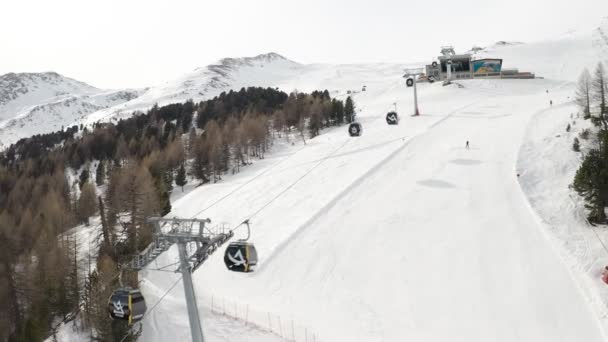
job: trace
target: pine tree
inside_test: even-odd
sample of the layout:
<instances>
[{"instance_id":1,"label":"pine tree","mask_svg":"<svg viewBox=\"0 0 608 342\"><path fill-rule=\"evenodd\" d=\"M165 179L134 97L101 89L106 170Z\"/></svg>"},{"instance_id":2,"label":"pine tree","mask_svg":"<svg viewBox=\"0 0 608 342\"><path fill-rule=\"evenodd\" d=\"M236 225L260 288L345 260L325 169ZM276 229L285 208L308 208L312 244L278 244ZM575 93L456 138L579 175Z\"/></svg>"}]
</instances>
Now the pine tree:
<instances>
[{"instance_id":1,"label":"pine tree","mask_svg":"<svg viewBox=\"0 0 608 342\"><path fill-rule=\"evenodd\" d=\"M160 213L161 216L167 215L171 210L172 207L170 201L170 193L167 189L166 185L164 181L161 181L156 183L156 190L158 194Z\"/></svg>"},{"instance_id":2,"label":"pine tree","mask_svg":"<svg viewBox=\"0 0 608 342\"><path fill-rule=\"evenodd\" d=\"M97 185L100 186L104 184L105 180L105 165L103 160L100 160L98 164L96 169L96 173L95 180Z\"/></svg>"},{"instance_id":3,"label":"pine tree","mask_svg":"<svg viewBox=\"0 0 608 342\"><path fill-rule=\"evenodd\" d=\"M186 171L183 163L182 163L179 168L177 173L176 180L176 185L180 186L183 193L183 188L187 183L186 175Z\"/></svg>"},{"instance_id":4,"label":"pine tree","mask_svg":"<svg viewBox=\"0 0 608 342\"><path fill-rule=\"evenodd\" d=\"M608 169L606 164L599 151L593 148L586 156L576 173L573 184L573 188L582 196L585 198L586 206L590 211L588 217L589 221L593 223L604 223L606 220L604 209L606 205L606 200L608 192Z\"/></svg>"},{"instance_id":5,"label":"pine tree","mask_svg":"<svg viewBox=\"0 0 608 342\"><path fill-rule=\"evenodd\" d=\"M569 123L566 128L566 132L570 132L571 128L571 126Z\"/></svg>"},{"instance_id":6,"label":"pine tree","mask_svg":"<svg viewBox=\"0 0 608 342\"><path fill-rule=\"evenodd\" d=\"M168 169L164 172L164 176L163 178L165 186L168 192L171 193L173 189L173 180L174 182L173 170L169 169Z\"/></svg>"},{"instance_id":7,"label":"pine tree","mask_svg":"<svg viewBox=\"0 0 608 342\"><path fill-rule=\"evenodd\" d=\"M351 97L349 97L351 96L347 97L346 102L344 106L344 114L348 123L351 123L355 121L356 114L355 113L355 106L353 101Z\"/></svg>"},{"instance_id":8,"label":"pine tree","mask_svg":"<svg viewBox=\"0 0 608 342\"><path fill-rule=\"evenodd\" d=\"M580 152L580 143L579 139L575 137L573 141L573 147L572 145L573 151L578 152Z\"/></svg>"},{"instance_id":9,"label":"pine tree","mask_svg":"<svg viewBox=\"0 0 608 342\"><path fill-rule=\"evenodd\" d=\"M345 122L344 104L343 102L339 100L335 100L335 105L334 109L336 117L337 123L337 124L341 124Z\"/></svg>"},{"instance_id":10,"label":"pine tree","mask_svg":"<svg viewBox=\"0 0 608 342\"><path fill-rule=\"evenodd\" d=\"M325 127L330 127L335 121L335 116L333 112L333 106L332 101L324 98L321 103L322 120Z\"/></svg>"},{"instance_id":11,"label":"pine tree","mask_svg":"<svg viewBox=\"0 0 608 342\"><path fill-rule=\"evenodd\" d=\"M90 164L86 163L79 177L79 186L82 190L83 185L87 182L88 182L90 176L89 171L89 165Z\"/></svg>"}]
</instances>

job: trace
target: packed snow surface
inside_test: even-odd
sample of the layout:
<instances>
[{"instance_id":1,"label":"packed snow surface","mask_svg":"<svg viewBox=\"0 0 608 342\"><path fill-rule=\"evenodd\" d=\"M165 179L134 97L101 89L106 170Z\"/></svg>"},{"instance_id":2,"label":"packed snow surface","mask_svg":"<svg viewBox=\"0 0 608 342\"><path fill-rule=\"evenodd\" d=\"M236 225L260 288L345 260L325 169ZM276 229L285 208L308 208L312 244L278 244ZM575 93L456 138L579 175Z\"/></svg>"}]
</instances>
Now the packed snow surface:
<instances>
[{"instance_id":1,"label":"packed snow surface","mask_svg":"<svg viewBox=\"0 0 608 342\"><path fill-rule=\"evenodd\" d=\"M233 226L250 217L260 261L257 271L251 274L236 274L226 271L220 250L193 276L200 306L211 298L223 298L309 326L320 341L604 341L606 323L595 295L587 286L592 280L577 271L566 258L567 254L527 199L527 182L518 180L518 157L522 143L535 139L527 126L535 117L550 109L549 100L570 102L574 80L584 66L593 67L599 56L589 36L572 36L549 42L495 46L504 56L521 56L513 65L547 78L532 80L469 80L445 88L438 84L419 84L419 95L422 117L410 117L413 110L411 89L406 89L397 65L338 66L318 65L285 67L300 70L300 75L282 79L284 73L271 73L268 82L283 89L329 89L333 96L344 97L347 90L353 90L365 134L357 138L348 137L345 127L328 129L305 145L298 141L291 147L275 147L273 154L238 175L226 177L221 183L200 187L177 200L168 216L210 218L215 222L227 222ZM143 291L153 300L177 279L154 271L144 271ZM183 300L180 312L157 326L152 319L144 322L145 341L161 341L154 336L159 331L173 331L174 323L186 319ZM384 116L396 104L402 120L398 126L387 126ZM174 248L159 258L156 266L169 264L178 259ZM183 298L182 288L176 288L169 296ZM254 82L249 77L242 77L240 83ZM164 313L162 306L149 316ZM542 59L545 54L555 56L550 60ZM567 151L551 150L557 156Z\"/></svg>"},{"instance_id":2,"label":"packed snow surface","mask_svg":"<svg viewBox=\"0 0 608 342\"><path fill-rule=\"evenodd\" d=\"M423 84L419 87L422 117L411 117L411 93L391 77L355 97L365 134L358 138L349 138L344 127L327 130L320 137L281 151L243 173L217 184L201 187L178 200L168 217L208 217L217 222L237 223L250 217L261 264L256 272L246 275L227 272L220 253L215 254L193 277L199 297L214 296L226 298L293 319L315 330L322 341L400 341L405 340L446 341L604 341L600 323L550 240L519 186L516 170L517 155L529 120L539 111L550 106L546 91L560 89L564 83L547 80L480 80L461 82L462 87ZM153 299L159 288L168 288L175 278L147 270L142 290ZM171 331L185 316L175 315L164 320L161 326L145 321L144 340L161 341L154 336L161 330ZM383 116L395 101L403 117L399 126L387 126ZM173 249L158 259L158 266L177 260ZM200 211L240 185L240 190L205 211ZM170 294L182 299L181 288ZM467 139L472 147L465 149ZM185 302L181 311L185 315Z\"/></svg>"},{"instance_id":3,"label":"packed snow surface","mask_svg":"<svg viewBox=\"0 0 608 342\"><path fill-rule=\"evenodd\" d=\"M345 127L330 128L305 144L293 137L277 142L266 158L215 184L206 185L176 197L170 217L199 217L235 226L249 217L260 260L257 270L249 274L229 273L223 263L222 247L193 276L206 336L217 336L218 315L209 313L209 304L219 299L269 316L297 323L313 333L316 341L605 341L606 317L597 284L600 250L594 243L589 255L575 258L565 242L571 236L565 225L584 225L580 204L565 206L566 187L576 165L571 152L550 140L558 125L546 117L556 110L562 126L565 114L557 107L572 100L573 81L584 66L593 67L608 44L602 44L602 27L598 34L565 36L553 41L530 44L499 44L482 53L500 53L510 65L546 77L533 80L468 80L444 88L439 84L418 84L421 117L413 117L413 96L401 77L403 65L299 65L273 53L249 59L228 59L161 87L112 109L100 111L87 118L90 122L113 119L149 105L157 98L160 104L209 97L222 91L247 86L271 86L287 90L328 89L332 95L342 99L351 91L364 129L362 137L350 138ZM144 319L144 341L188 340L186 307L181 285L168 291L179 278L177 274L152 270L176 263L177 249L171 248L140 274L145 298L151 306L164 298ZM387 126L384 116L395 106L402 119L398 126ZM226 338L241 336L241 327L231 326L222 332ZM585 226L571 230L593 240ZM545 181L552 173L559 174L559 182ZM579 267L581 259L591 263L585 268ZM553 189L556 193L555 203L550 203ZM235 239L245 236L240 228Z\"/></svg>"}]
</instances>

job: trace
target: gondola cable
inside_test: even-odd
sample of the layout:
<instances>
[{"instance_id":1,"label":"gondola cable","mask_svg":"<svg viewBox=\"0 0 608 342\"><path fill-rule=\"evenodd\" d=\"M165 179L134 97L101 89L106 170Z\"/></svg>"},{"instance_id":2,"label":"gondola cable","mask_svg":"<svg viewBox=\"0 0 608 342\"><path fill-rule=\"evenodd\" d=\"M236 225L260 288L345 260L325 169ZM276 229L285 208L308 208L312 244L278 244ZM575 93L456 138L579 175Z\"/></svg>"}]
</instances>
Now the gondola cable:
<instances>
[{"instance_id":1,"label":"gondola cable","mask_svg":"<svg viewBox=\"0 0 608 342\"><path fill-rule=\"evenodd\" d=\"M143 322L148 316L162 301L175 287L180 281L181 281L182 277L181 275L172 285L155 303L143 316L141 320L140 319L139 324L143 324ZM118 342L123 342L126 338L130 336L131 332L129 332Z\"/></svg>"},{"instance_id":2,"label":"gondola cable","mask_svg":"<svg viewBox=\"0 0 608 342\"><path fill-rule=\"evenodd\" d=\"M262 172L256 175L246 182L237 187L203 209L191 216L190 218L194 218L198 215L214 206L222 201L249 184L270 171L280 164L289 159L298 153L306 147L306 144L287 157L273 164L268 168Z\"/></svg>"},{"instance_id":3,"label":"gondola cable","mask_svg":"<svg viewBox=\"0 0 608 342\"><path fill-rule=\"evenodd\" d=\"M233 232L241 226L251 218L257 215L275 201L282 195L293 187L323 163L348 144L349 140L345 140L345 142L323 158L301 176L284 189L253 213L249 215L249 218L230 229L229 231ZM141 325L146 318L162 301L177 284L182 279L181 275L175 282L159 299L143 316L139 322ZM192 218L216 204L236 191L233 191L215 202L210 206L190 217ZM259 177L264 173L261 173L239 188L241 188L255 179L255 178ZM120 342L124 341L131 333L129 331L120 341ZM287 158L271 166L273 167L279 164Z\"/></svg>"},{"instance_id":4,"label":"gondola cable","mask_svg":"<svg viewBox=\"0 0 608 342\"><path fill-rule=\"evenodd\" d=\"M247 219L228 230L232 233L246 223L249 230L249 220L257 215L278 199L285 193L291 189L323 163L330 158L347 145L350 140L348 138L344 143L323 158L297 179L289 185L254 212L249 215ZM214 206L233 194L255 180L268 172L306 147L302 146L300 149L288 157L274 164L269 168L254 177L245 183L226 194L205 208L194 214L189 218L195 218L196 216ZM181 275L172 286L159 299L150 310L145 313L140 322L144 320L160 303L176 285L182 279ZM126 334L121 341L122 342L130 334ZM171 265L167 265L159 269L160 270Z\"/></svg>"},{"instance_id":5,"label":"gondola cable","mask_svg":"<svg viewBox=\"0 0 608 342\"><path fill-rule=\"evenodd\" d=\"M250 215L241 223L234 227L230 231L232 237L234 235L234 231L244 225L247 227L247 238L232 242L228 245L224 253L224 262L228 270L236 272L253 272L258 262L257 251L254 244L248 241L251 235L250 228L250 220L274 202L297 184L323 163L345 146L351 140L347 139L345 142L318 161L318 162L290 184Z\"/></svg>"},{"instance_id":6,"label":"gondola cable","mask_svg":"<svg viewBox=\"0 0 608 342\"><path fill-rule=\"evenodd\" d=\"M285 193L292 188L324 162L331 157L345 146L347 145L350 140L348 138L344 143L323 158L301 176L285 188L265 204L256 211L248 216L247 220L249 220L258 214ZM242 225L240 224L232 230Z\"/></svg>"}]
</instances>

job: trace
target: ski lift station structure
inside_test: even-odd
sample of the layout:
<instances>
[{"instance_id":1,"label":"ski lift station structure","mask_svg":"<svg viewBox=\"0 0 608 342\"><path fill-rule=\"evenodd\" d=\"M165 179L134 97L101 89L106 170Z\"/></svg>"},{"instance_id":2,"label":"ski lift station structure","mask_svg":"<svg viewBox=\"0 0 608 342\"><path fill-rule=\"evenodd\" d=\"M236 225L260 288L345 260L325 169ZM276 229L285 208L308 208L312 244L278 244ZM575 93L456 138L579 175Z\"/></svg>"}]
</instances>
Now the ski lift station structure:
<instances>
[{"instance_id":1,"label":"ski lift station structure","mask_svg":"<svg viewBox=\"0 0 608 342\"><path fill-rule=\"evenodd\" d=\"M503 60L499 58L488 58L474 59L472 54L457 54L452 46L445 46L441 48L441 54L435 61L425 66L427 79L447 81L463 79L490 78L532 79L536 77L533 72L521 72L517 69L502 69Z\"/></svg>"}]
</instances>

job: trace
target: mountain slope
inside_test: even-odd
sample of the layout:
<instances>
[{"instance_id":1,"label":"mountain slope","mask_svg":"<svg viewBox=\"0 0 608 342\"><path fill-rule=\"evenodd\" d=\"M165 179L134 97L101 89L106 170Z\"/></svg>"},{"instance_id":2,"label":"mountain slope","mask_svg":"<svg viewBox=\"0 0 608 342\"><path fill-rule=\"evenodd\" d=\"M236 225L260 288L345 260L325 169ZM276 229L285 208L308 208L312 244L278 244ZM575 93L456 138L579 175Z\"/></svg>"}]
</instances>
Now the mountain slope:
<instances>
[{"instance_id":1,"label":"mountain slope","mask_svg":"<svg viewBox=\"0 0 608 342\"><path fill-rule=\"evenodd\" d=\"M538 66L557 79L460 81L461 88L422 83L418 88L422 117L410 117L412 104L411 91L404 86L398 66L313 66L280 86L298 88L314 84L341 94L366 84L369 90L354 95L365 132L360 138L349 138L344 129L333 129L301 146L294 146L279 151L237 177L226 177L223 183L198 188L176 202L169 216L209 218L216 222L227 221L233 226L250 217L261 263L254 274L230 274L223 264L221 253L216 253L193 275L198 297L227 298L260 311L268 311L312 327L322 341L581 341L604 341L607 322L594 309L560 257L518 183L516 167L519 150L531 118L548 109L551 98L557 104L569 101L575 78L583 67L595 64L596 51L588 36L547 43L524 44L517 67ZM175 332L175 326L186 318L182 292L180 288L169 295L172 305L166 309L160 303L158 317L144 322L144 340L158 342ZM143 292L155 301L171 283L172 277L144 270ZM387 126L383 117L395 101L403 119L399 126ZM174 248L157 260L159 265L171 264L178 258ZM500 47L503 54L516 56L522 45ZM202 212L200 211L245 184L241 189ZM539 64L539 52L555 56ZM169 320L164 310L183 313ZM568 55L559 51L573 48L581 53ZM471 141L471 149L465 149L465 141Z\"/></svg>"},{"instance_id":2,"label":"mountain slope","mask_svg":"<svg viewBox=\"0 0 608 342\"><path fill-rule=\"evenodd\" d=\"M476 54L477 57L503 58L503 68L518 68L522 71L530 71L541 77L567 81L575 81L585 67L593 69L599 61L608 61L608 18L602 22L600 26L591 31L584 30L570 31L563 35L550 40L531 43L522 43L512 44L501 42L486 48Z\"/></svg>"},{"instance_id":3,"label":"mountain slope","mask_svg":"<svg viewBox=\"0 0 608 342\"><path fill-rule=\"evenodd\" d=\"M140 90L101 90L84 83L63 76L53 72L45 73L11 73L0 76L0 148L15 142L19 139L36 134L45 133L60 130L62 126L67 126L84 120L88 114L131 100L139 96Z\"/></svg>"},{"instance_id":4,"label":"mountain slope","mask_svg":"<svg viewBox=\"0 0 608 342\"><path fill-rule=\"evenodd\" d=\"M362 94L355 96L366 132L358 139L349 138L342 129L333 130L266 163L276 167L203 213L199 211L263 171L256 171L233 182L200 188L175 203L171 217L209 217L216 222L227 221L233 225L250 216L253 223L253 240L258 248L260 267L254 274L231 274L224 268L221 253L215 255L193 276L199 296L223 297L284 317L291 317L318 332L320 340L379 341L421 340L428 341L510 341L518 340L599 341L604 340L596 318L543 232L520 190L514 170L520 140L531 116L547 105L544 89L556 90L560 83L542 80L480 81L463 82L464 89L423 84L420 88L423 116L415 119L406 115L411 100L404 88L392 89L387 79L384 98ZM153 298L171 280L154 272L144 272L144 291ZM404 117L398 127L387 126L382 115L388 99L397 101ZM159 341L173 330L173 323L165 321L162 326L144 328L144 340ZM173 250L157 262L161 265L172 263L177 256ZM183 295L179 289L170 295L178 301ZM465 150L464 141L471 140L472 150Z\"/></svg>"},{"instance_id":5,"label":"mountain slope","mask_svg":"<svg viewBox=\"0 0 608 342\"><path fill-rule=\"evenodd\" d=\"M114 107L94 113L87 119L87 123L130 115L136 110L145 111L157 103L162 106L167 104L186 101L190 99L197 101L209 99L231 89L238 90L243 87L254 86L271 86L290 76L302 66L297 63L293 62L275 53L269 53L254 57L238 58L225 58L217 63L203 68L199 68L176 79L159 86L150 88L136 99Z\"/></svg>"},{"instance_id":6,"label":"mountain slope","mask_svg":"<svg viewBox=\"0 0 608 342\"><path fill-rule=\"evenodd\" d=\"M298 89L308 91L317 89L342 90L359 90L362 85L376 82L373 75L368 75L366 71L378 72L381 76L390 73L400 73L404 67L419 67L423 63L403 64L372 64L354 65L300 64L275 53L268 53L253 57L221 59L218 63L197 69L161 86L151 88L140 97L126 103L94 113L88 117L85 123L115 119L128 115L137 110L143 111L151 107L156 103L163 105L176 102L183 102L189 99L197 101L208 99L218 95L223 91L234 90L249 86L276 87L288 92ZM596 65L597 61L602 60L608 51L608 18L597 28L591 32L587 30L574 31L553 40L525 44L500 42L477 53L477 57L494 57L503 58L505 67L534 72L539 76L552 79L573 80L579 75L583 67ZM352 76L358 78L360 83L349 82ZM429 56L429 63L433 56Z\"/></svg>"},{"instance_id":7,"label":"mountain slope","mask_svg":"<svg viewBox=\"0 0 608 342\"><path fill-rule=\"evenodd\" d=\"M274 148L273 153L238 175L225 177L223 182L198 188L176 201L169 216L210 218L215 222L228 222L232 226L250 217L253 225L252 237L259 251L260 265L254 274L230 274L223 264L221 251L213 255L193 276L201 307L212 298L225 298L259 312L267 312L312 328L322 341L600 341L604 341L608 321L588 304L589 298L556 251L556 247L524 195L518 181L516 167L520 147L532 119L549 110L549 101L561 106L574 91L573 82L583 66L593 67L603 46L588 35L575 35L550 42L499 46L488 52L500 53L508 65L535 72L548 79L524 80L459 80L460 87L436 84L419 84L420 117L409 117L413 107L411 89L404 87L400 65L299 65L286 61L254 62L200 69L201 82L191 75L155 91L169 101L199 94L202 98L225 89L246 85L276 86L285 89L328 89L339 96L367 84L367 92L354 92L364 135L350 139L343 128L333 128L304 145L295 142ZM144 341L188 340L186 309L181 288L165 293L179 276L150 270L141 272L143 292L150 303L160 302L144 321ZM387 126L383 116L396 103L402 120L399 126ZM159 257L154 267L175 264L177 254L175 248ZM124 105L132 109L149 105L149 100ZM105 111L104 120L122 112Z\"/></svg>"},{"instance_id":8,"label":"mountain slope","mask_svg":"<svg viewBox=\"0 0 608 342\"><path fill-rule=\"evenodd\" d=\"M131 115L134 111L145 111L156 103L163 105L192 99L198 102L218 95L222 92L250 86L277 87L289 92L295 89L312 90L325 88L345 91L347 86L357 91L364 83L374 83L374 77L367 77L365 70L373 70L381 75L400 72L404 67L419 66L423 63L406 65L392 64L351 65L299 64L275 53L268 53L253 57L221 59L218 63L197 69L163 85L141 90L102 91L86 84L53 73L31 74L7 74L0 77L0 148L22 137L53 131L72 124L91 124L98 121L116 120L122 117ZM593 31L572 31L553 40L533 43L516 43L500 42L477 53L477 57L492 57L503 58L505 67L534 72L541 77L564 80L575 80L582 68L595 65L599 60L605 59L608 52L608 19ZM360 79L359 84L348 82L351 75Z\"/></svg>"}]
</instances>

